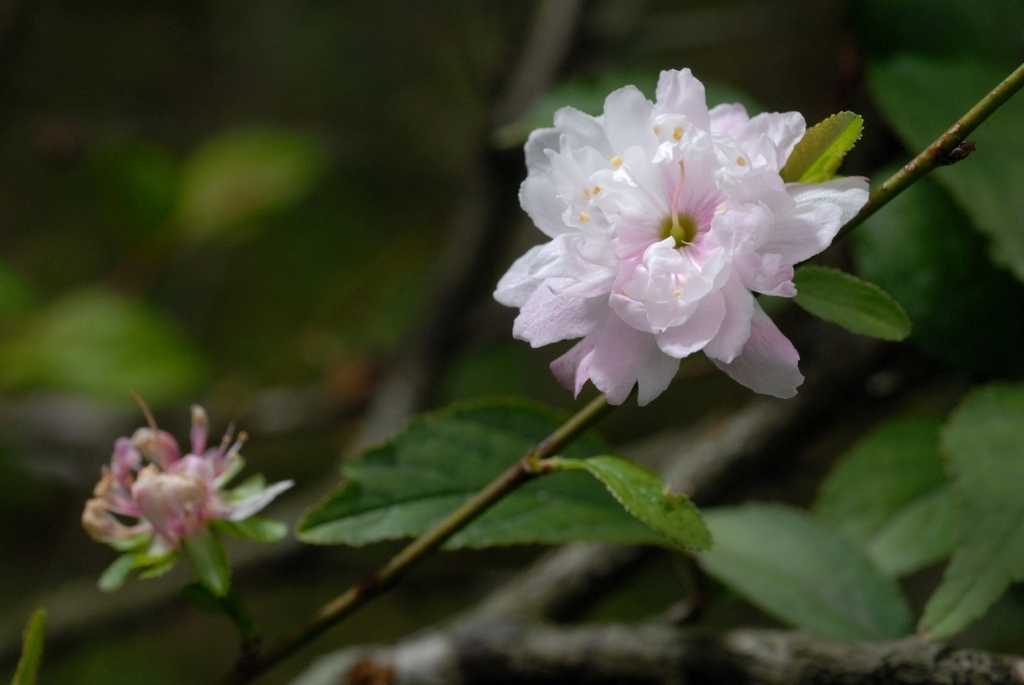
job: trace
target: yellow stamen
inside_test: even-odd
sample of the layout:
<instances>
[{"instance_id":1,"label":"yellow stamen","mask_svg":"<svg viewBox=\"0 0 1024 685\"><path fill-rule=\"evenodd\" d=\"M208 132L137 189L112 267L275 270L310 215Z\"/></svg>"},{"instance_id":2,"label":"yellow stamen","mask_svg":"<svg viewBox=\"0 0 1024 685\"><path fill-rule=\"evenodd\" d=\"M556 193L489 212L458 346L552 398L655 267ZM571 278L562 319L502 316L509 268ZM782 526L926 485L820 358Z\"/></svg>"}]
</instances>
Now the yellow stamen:
<instances>
[{"instance_id":1,"label":"yellow stamen","mask_svg":"<svg viewBox=\"0 0 1024 685\"><path fill-rule=\"evenodd\" d=\"M588 188L584 188L582 192L584 196L585 197L589 198L590 196L590 192Z\"/></svg>"},{"instance_id":2,"label":"yellow stamen","mask_svg":"<svg viewBox=\"0 0 1024 685\"><path fill-rule=\"evenodd\" d=\"M745 160L742 156L738 156L736 159L737 164L742 167L746 165L746 161Z\"/></svg>"},{"instance_id":3,"label":"yellow stamen","mask_svg":"<svg viewBox=\"0 0 1024 685\"><path fill-rule=\"evenodd\" d=\"M622 165L623 161L620 156L617 155L611 159L610 162L613 167L617 168Z\"/></svg>"},{"instance_id":4,"label":"yellow stamen","mask_svg":"<svg viewBox=\"0 0 1024 685\"><path fill-rule=\"evenodd\" d=\"M652 128L652 129L655 134L656 135L660 135L661 131L661 126L656 124Z\"/></svg>"},{"instance_id":5,"label":"yellow stamen","mask_svg":"<svg viewBox=\"0 0 1024 685\"><path fill-rule=\"evenodd\" d=\"M579 220L582 222L586 222L590 220L591 217L589 213L583 212L581 212L579 216Z\"/></svg>"},{"instance_id":6,"label":"yellow stamen","mask_svg":"<svg viewBox=\"0 0 1024 685\"><path fill-rule=\"evenodd\" d=\"M681 296L682 292L680 289L677 289L673 291L673 296L677 297Z\"/></svg>"},{"instance_id":7,"label":"yellow stamen","mask_svg":"<svg viewBox=\"0 0 1024 685\"><path fill-rule=\"evenodd\" d=\"M593 190L593 194L596 195L598 195L601 191L601 187L599 186L595 186Z\"/></svg>"},{"instance_id":8,"label":"yellow stamen","mask_svg":"<svg viewBox=\"0 0 1024 685\"><path fill-rule=\"evenodd\" d=\"M684 130L683 126L675 126L673 129L672 137L677 141L681 140Z\"/></svg>"}]
</instances>

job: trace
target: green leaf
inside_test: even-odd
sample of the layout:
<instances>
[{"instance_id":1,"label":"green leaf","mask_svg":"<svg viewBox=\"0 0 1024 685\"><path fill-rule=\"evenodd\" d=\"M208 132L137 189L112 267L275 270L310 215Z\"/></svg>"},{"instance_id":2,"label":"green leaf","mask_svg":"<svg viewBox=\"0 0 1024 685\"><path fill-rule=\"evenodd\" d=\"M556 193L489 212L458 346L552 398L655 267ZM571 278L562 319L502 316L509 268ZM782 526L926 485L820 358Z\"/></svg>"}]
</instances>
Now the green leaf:
<instances>
[{"instance_id":1,"label":"green leaf","mask_svg":"<svg viewBox=\"0 0 1024 685\"><path fill-rule=\"evenodd\" d=\"M1020 191L1024 184L1024 116L1024 97L1017 93L971 135L978 150L963 162L937 170L933 175L972 219L976 228L990 238L990 257L996 263L1007 267L1024 280L1024 195ZM881 109L898 134L911 150L921 151L1010 73L1007 68L971 58L941 59L910 55L901 55L872 66L869 71L870 84Z\"/></svg>"},{"instance_id":2,"label":"green leaf","mask_svg":"<svg viewBox=\"0 0 1024 685\"><path fill-rule=\"evenodd\" d=\"M205 587L216 597L225 597L231 588L231 568L222 545L216 535L208 529L204 529L198 532L183 538L183 547L198 580Z\"/></svg>"},{"instance_id":3,"label":"green leaf","mask_svg":"<svg viewBox=\"0 0 1024 685\"><path fill-rule=\"evenodd\" d=\"M212 520L211 525L218 531L239 539L265 543L272 543L280 540L287 536L288 527L280 522L258 516L252 516L244 520L240 521Z\"/></svg>"},{"instance_id":4,"label":"green leaf","mask_svg":"<svg viewBox=\"0 0 1024 685\"><path fill-rule=\"evenodd\" d=\"M47 615L45 609L39 608L34 612L29 621L24 632L22 652L15 674L12 681L12 685L35 685L39 668L41 664L47 623Z\"/></svg>"},{"instance_id":5,"label":"green leaf","mask_svg":"<svg viewBox=\"0 0 1024 685\"><path fill-rule=\"evenodd\" d=\"M794 278L797 291L795 302L809 312L823 319L837 324L852 332L892 341L902 340L910 334L911 323L900 305L879 287L836 269L814 266L804 266L797 269Z\"/></svg>"},{"instance_id":6,"label":"green leaf","mask_svg":"<svg viewBox=\"0 0 1024 685\"><path fill-rule=\"evenodd\" d=\"M938 561L950 554L955 546L951 492L938 446L940 422L929 419L901 419L888 424L872 432L840 460L822 486L815 508L818 518L828 525L842 532L861 545L883 573L892 576L904 576Z\"/></svg>"},{"instance_id":7,"label":"green leaf","mask_svg":"<svg viewBox=\"0 0 1024 685\"><path fill-rule=\"evenodd\" d=\"M632 515L683 549L707 549L711 547L711 536L701 518L699 511L686 496L671 492L669 485L657 474L631 461L619 457L606 455L577 460L557 458L550 460L554 470L580 469L585 470L602 482L619 503Z\"/></svg>"},{"instance_id":8,"label":"green leaf","mask_svg":"<svg viewBox=\"0 0 1024 685\"><path fill-rule=\"evenodd\" d=\"M22 328L0 341L0 386L10 389L37 387L54 387L123 402L129 389L136 391L152 404L159 404L184 395L195 388L204 373L201 360L174 325L160 314L114 292L99 288L72 293L40 311Z\"/></svg>"},{"instance_id":9,"label":"green leaf","mask_svg":"<svg viewBox=\"0 0 1024 685\"><path fill-rule=\"evenodd\" d=\"M205 142L184 165L181 199L177 218L184 230L196 237L207 238L238 228L266 214L282 210L305 198L327 167L327 159L322 146L304 134L280 129L257 128L227 131Z\"/></svg>"},{"instance_id":10,"label":"green leaf","mask_svg":"<svg viewBox=\"0 0 1024 685\"><path fill-rule=\"evenodd\" d=\"M5 324L9 320L25 313L32 307L35 299L31 289L21 276L5 266L0 264L0 325Z\"/></svg>"},{"instance_id":11,"label":"green leaf","mask_svg":"<svg viewBox=\"0 0 1024 685\"><path fill-rule=\"evenodd\" d=\"M984 239L972 230L969 220L944 191L928 178L923 178L901 193L882 211L874 215L854 233L854 255L858 273L891 293L904 308L913 325L911 341L930 354L953 365L984 373L1014 373L1024 370L1024 287L1008 273L993 266L986 256ZM895 169L881 171L875 178L888 178Z\"/></svg>"},{"instance_id":12,"label":"green leaf","mask_svg":"<svg viewBox=\"0 0 1024 685\"><path fill-rule=\"evenodd\" d=\"M833 115L807 130L793 150L780 173L785 182L817 183L827 181L834 178L845 156L861 137L863 126L862 117L851 112L845 111Z\"/></svg>"},{"instance_id":13,"label":"green leaf","mask_svg":"<svg viewBox=\"0 0 1024 685\"><path fill-rule=\"evenodd\" d=\"M145 580L157 578L164 575L174 568L178 561L180 556L178 552L172 552L161 556L153 557L142 555L136 555L135 562L136 567L140 569L139 578Z\"/></svg>"},{"instance_id":14,"label":"green leaf","mask_svg":"<svg viewBox=\"0 0 1024 685\"><path fill-rule=\"evenodd\" d=\"M423 533L491 481L560 425L561 417L536 405L514 400L486 400L418 417L390 441L369 451L345 468L347 479L340 488L306 513L298 525L298 538L309 543L360 545L383 540L413 536ZM628 514L603 485L585 473L566 471L535 480L511 493L450 539L445 547L452 548L537 543L554 544L572 541L594 541L670 545L669 541ZM606 444L587 433L561 452L564 457L580 459L608 452Z\"/></svg>"},{"instance_id":15,"label":"green leaf","mask_svg":"<svg viewBox=\"0 0 1024 685\"><path fill-rule=\"evenodd\" d=\"M105 592L112 592L120 588L127 579L130 574L136 567L135 560L137 555L133 554L122 554L102 573L98 581L98 585L99 589Z\"/></svg>"},{"instance_id":16,"label":"green leaf","mask_svg":"<svg viewBox=\"0 0 1024 685\"><path fill-rule=\"evenodd\" d=\"M1024 580L1024 472L1024 385L989 385L973 393L954 411L943 434L942 448L949 460L957 506L957 547L940 585L927 603L920 627L935 638L947 638L957 633L985 612L1013 582Z\"/></svg>"},{"instance_id":17,"label":"green leaf","mask_svg":"<svg viewBox=\"0 0 1024 685\"><path fill-rule=\"evenodd\" d=\"M878 571L860 549L842 535L825 527L804 512L779 505L750 504L739 508L704 509L704 517L715 542L711 551L699 553L697 558L704 570L724 582L765 611L784 622L831 638L870 640L898 638L911 632L912 624L909 608L897 585Z\"/></svg>"}]
</instances>

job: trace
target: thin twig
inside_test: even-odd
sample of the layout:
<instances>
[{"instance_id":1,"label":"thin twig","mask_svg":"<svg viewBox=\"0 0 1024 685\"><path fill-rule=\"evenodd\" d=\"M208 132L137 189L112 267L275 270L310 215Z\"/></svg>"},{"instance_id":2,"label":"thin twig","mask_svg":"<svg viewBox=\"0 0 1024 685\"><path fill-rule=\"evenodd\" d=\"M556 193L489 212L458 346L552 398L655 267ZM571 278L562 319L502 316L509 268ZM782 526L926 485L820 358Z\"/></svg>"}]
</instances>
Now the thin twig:
<instances>
[{"instance_id":1,"label":"thin twig","mask_svg":"<svg viewBox=\"0 0 1024 685\"><path fill-rule=\"evenodd\" d=\"M552 456L598 421L611 408L603 394L592 401L487 486L430 530L416 539L378 570L325 605L305 624L299 627L261 655L239 663L222 681L222 685L239 685L249 681L309 642L371 599L381 594L391 587L420 561L495 503L518 487L543 474L536 467L538 461Z\"/></svg>"},{"instance_id":2,"label":"thin twig","mask_svg":"<svg viewBox=\"0 0 1024 685\"><path fill-rule=\"evenodd\" d=\"M835 240L842 238L912 184L935 169L962 160L973 146L966 150L960 147L966 137L971 133L1024 85L1024 64L1022 64L964 115L944 133L916 157L872 192L867 203L863 206L857 215L841 228Z\"/></svg>"}]
</instances>

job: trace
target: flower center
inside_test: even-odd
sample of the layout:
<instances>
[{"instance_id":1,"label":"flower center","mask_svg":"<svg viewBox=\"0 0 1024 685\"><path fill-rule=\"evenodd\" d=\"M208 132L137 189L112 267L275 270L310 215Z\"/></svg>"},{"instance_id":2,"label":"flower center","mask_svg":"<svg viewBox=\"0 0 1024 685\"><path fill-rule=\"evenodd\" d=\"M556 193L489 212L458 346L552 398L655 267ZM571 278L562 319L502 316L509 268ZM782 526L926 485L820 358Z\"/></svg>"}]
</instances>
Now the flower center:
<instances>
[{"instance_id":1,"label":"flower center","mask_svg":"<svg viewBox=\"0 0 1024 685\"><path fill-rule=\"evenodd\" d=\"M698 229L696 221L692 215L688 214L680 215L673 211L673 215L664 219L661 224L659 232L659 239L663 240L670 237L674 238L677 249L685 245L692 243L696 236Z\"/></svg>"}]
</instances>

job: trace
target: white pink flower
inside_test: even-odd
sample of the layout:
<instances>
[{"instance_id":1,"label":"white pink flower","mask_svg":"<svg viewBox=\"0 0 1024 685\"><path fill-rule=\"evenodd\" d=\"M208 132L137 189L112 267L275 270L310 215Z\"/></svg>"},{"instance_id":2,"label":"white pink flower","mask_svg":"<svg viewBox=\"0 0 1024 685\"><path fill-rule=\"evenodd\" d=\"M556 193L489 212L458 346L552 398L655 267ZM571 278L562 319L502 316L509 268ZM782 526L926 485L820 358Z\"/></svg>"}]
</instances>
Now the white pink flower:
<instances>
[{"instance_id":1,"label":"white pink flower","mask_svg":"<svg viewBox=\"0 0 1024 685\"><path fill-rule=\"evenodd\" d=\"M550 366L559 381L577 394L589 378L616 405L638 384L638 404L645 405L664 391L677 371L680 359L701 350L732 378L759 393L791 398L802 381L797 351L763 311L752 293L793 297L793 266L825 249L841 227L868 199L866 179L852 176L817 184L784 183L779 172L806 128L799 112L748 115L742 104L720 105L708 111L703 85L687 70L662 72L653 104L632 86L610 93L598 118L568 107L556 112L553 128L534 130L525 147L528 175L520 190L520 203L539 229L552 239L521 256L499 282L494 297L503 304L521 309L512 333L535 347L573 338L583 339Z\"/></svg>"},{"instance_id":2,"label":"white pink flower","mask_svg":"<svg viewBox=\"0 0 1024 685\"><path fill-rule=\"evenodd\" d=\"M243 461L239 453L245 438L243 433L235 441L230 430L218 447L207 449L208 423L205 411L199 405L192 408L191 452L182 456L177 441L169 433L149 428L139 428L130 439L122 437L117 440L109 467L104 467L102 476L84 510L82 521L87 532L97 541L111 544L121 550L145 548L145 559L157 560L179 551L183 539L204 529L210 520L242 521L260 511L279 494L293 485L292 481L284 481L265 487L260 476L248 481L232 492L224 487L242 469Z\"/></svg>"}]
</instances>

